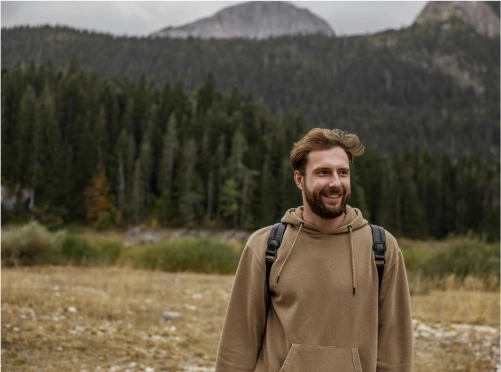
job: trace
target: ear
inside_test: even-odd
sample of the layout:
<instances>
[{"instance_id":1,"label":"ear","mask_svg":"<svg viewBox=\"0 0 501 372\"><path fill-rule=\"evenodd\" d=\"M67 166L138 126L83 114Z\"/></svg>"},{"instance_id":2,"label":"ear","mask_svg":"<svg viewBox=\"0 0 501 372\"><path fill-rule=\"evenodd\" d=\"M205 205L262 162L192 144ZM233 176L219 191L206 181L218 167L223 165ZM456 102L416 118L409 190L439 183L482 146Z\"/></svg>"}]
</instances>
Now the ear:
<instances>
[{"instance_id":1,"label":"ear","mask_svg":"<svg viewBox=\"0 0 501 372\"><path fill-rule=\"evenodd\" d=\"M299 189L303 191L303 184L304 178L298 170L295 170L294 173L294 180L296 184L296 185Z\"/></svg>"}]
</instances>

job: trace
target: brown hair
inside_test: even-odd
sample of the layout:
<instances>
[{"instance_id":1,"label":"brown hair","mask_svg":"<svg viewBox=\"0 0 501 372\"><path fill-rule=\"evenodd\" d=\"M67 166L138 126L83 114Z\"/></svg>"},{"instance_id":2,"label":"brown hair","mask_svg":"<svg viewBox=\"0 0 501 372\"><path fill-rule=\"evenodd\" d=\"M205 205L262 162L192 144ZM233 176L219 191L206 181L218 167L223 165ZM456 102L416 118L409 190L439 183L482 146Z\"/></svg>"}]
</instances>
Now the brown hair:
<instances>
[{"instance_id":1,"label":"brown hair","mask_svg":"<svg viewBox=\"0 0 501 372\"><path fill-rule=\"evenodd\" d=\"M308 154L312 151L327 150L338 146L344 149L348 156L351 165L354 157L362 155L365 148L356 135L337 129L332 129L313 128L300 140L294 143L293 147L290 153L290 162L294 170L298 170L303 175L305 175L306 167L308 158Z\"/></svg>"}]
</instances>

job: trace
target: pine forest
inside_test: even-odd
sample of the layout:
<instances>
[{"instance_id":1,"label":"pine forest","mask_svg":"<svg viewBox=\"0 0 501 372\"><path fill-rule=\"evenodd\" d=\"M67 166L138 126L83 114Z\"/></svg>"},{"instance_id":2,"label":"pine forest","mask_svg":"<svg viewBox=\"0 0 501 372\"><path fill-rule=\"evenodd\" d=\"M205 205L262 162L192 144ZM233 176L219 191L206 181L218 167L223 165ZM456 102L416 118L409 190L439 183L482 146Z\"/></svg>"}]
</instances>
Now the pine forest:
<instances>
[{"instance_id":1,"label":"pine forest","mask_svg":"<svg viewBox=\"0 0 501 372\"><path fill-rule=\"evenodd\" d=\"M214 76L209 73L202 85L192 90L186 89L182 79L166 83L160 88L144 74L136 81L115 77L103 77L80 68L74 57L64 69L55 69L51 62L40 64L34 61L2 69L2 185L17 197L15 207L7 211L2 203L2 222L32 217L56 227L74 222L87 223L100 228L138 224L145 221L162 226L178 226L255 229L278 221L287 209L301 204L300 193L292 180L292 168L287 160L292 144L308 131L308 126L300 110L272 114L261 99L257 101L237 87L226 93L218 89ZM413 238L433 237L442 238L450 234L476 233L495 240L499 238L499 163L477 154L466 153L456 157L424 146L411 148L391 156L370 146L370 138L361 136L361 141L367 143L366 153L354 161L352 177L352 206L361 208L371 222L382 225L392 232Z\"/></svg>"}]
</instances>

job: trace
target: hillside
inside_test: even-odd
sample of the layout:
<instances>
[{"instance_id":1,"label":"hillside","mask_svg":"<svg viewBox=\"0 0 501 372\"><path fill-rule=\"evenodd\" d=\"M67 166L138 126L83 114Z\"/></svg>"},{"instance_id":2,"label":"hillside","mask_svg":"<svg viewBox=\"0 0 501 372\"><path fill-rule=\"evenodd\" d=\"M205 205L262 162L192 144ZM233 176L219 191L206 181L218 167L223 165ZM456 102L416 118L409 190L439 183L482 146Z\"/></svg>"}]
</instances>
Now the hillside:
<instances>
[{"instance_id":1,"label":"hillside","mask_svg":"<svg viewBox=\"0 0 501 372\"><path fill-rule=\"evenodd\" d=\"M321 34L333 36L334 32L326 21L313 14L307 9L298 8L290 3L283 1L256 1L243 3L223 9L214 15L179 27L168 27L152 34L150 37L168 37L181 38L196 37L205 39L216 38L242 38L261 39L280 36L291 35Z\"/></svg>"},{"instance_id":2,"label":"hillside","mask_svg":"<svg viewBox=\"0 0 501 372\"><path fill-rule=\"evenodd\" d=\"M2 29L2 68L11 69L19 60L28 63L35 58L40 64L50 60L55 68L65 68L71 56L75 56L80 67L107 77L114 76L137 80L143 71L160 89L165 83L182 79L186 88L191 90L201 85L209 73L213 74L218 89L228 93L237 86L256 100L261 98L271 111L286 113L301 110L308 126L325 125L357 132L363 138L370 138L370 145L386 153L398 153L408 148L426 146L456 156L473 152L494 160L499 158L499 37L489 38L477 33L473 28L459 21L452 21L445 28L441 22L433 22L404 29L366 36L332 38L320 35L273 38L265 40L223 40L126 38L56 27Z\"/></svg>"},{"instance_id":3,"label":"hillside","mask_svg":"<svg viewBox=\"0 0 501 372\"><path fill-rule=\"evenodd\" d=\"M500 1L486 1L486 4L489 5L494 12L499 18L500 16Z\"/></svg>"},{"instance_id":4,"label":"hillside","mask_svg":"<svg viewBox=\"0 0 501 372\"><path fill-rule=\"evenodd\" d=\"M430 1L417 18L415 22L419 24L436 21L443 22L455 18L459 19L471 26L479 33L491 37L499 35L500 31L500 19L493 5L483 1ZM499 1L497 9L499 13Z\"/></svg>"}]
</instances>

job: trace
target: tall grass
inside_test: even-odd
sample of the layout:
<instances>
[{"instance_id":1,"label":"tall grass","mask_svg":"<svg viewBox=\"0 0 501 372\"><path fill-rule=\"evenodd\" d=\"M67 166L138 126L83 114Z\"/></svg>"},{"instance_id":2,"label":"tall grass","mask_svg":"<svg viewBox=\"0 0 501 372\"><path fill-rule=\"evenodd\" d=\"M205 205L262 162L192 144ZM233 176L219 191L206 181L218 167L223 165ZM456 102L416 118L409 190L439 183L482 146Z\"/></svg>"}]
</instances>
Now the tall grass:
<instances>
[{"instance_id":1,"label":"tall grass","mask_svg":"<svg viewBox=\"0 0 501 372\"><path fill-rule=\"evenodd\" d=\"M126 247L120 238L101 235L93 238L82 233L62 231L53 234L35 221L24 226L6 231L2 234L2 265L10 266L44 264L105 265L115 265L174 272L185 271L226 274L235 272L241 252L242 247L234 242L217 240L206 237L175 240L167 240L148 245ZM481 280L485 289L499 289L500 279L500 255L499 244L489 243L480 238L470 237L457 237L442 241L413 241L406 239L400 240L408 274L410 287L413 293L424 293L431 289L446 288L453 280L459 288L465 282L472 283L468 278L475 278Z\"/></svg>"},{"instance_id":2,"label":"tall grass","mask_svg":"<svg viewBox=\"0 0 501 372\"><path fill-rule=\"evenodd\" d=\"M204 238L188 238L180 240L156 243L143 247L134 249L125 254L122 263L132 265L133 267L147 269L159 270L172 272L187 271L207 273L216 273L225 274L234 273L238 264L240 252L234 248L228 243L203 237Z\"/></svg>"},{"instance_id":3,"label":"tall grass","mask_svg":"<svg viewBox=\"0 0 501 372\"><path fill-rule=\"evenodd\" d=\"M67 263L78 264L90 263L94 261L99 261L98 252L85 240L76 235L72 234L65 234L62 245L62 249L61 253Z\"/></svg>"},{"instance_id":4,"label":"tall grass","mask_svg":"<svg viewBox=\"0 0 501 372\"><path fill-rule=\"evenodd\" d=\"M19 266L51 264L61 264L105 266L115 265L174 272L184 271L227 274L235 272L240 257L241 249L235 247L234 243L221 241L208 238L189 238L127 248L121 242L114 240L98 239L90 240L80 235L63 231L53 234L37 222L33 222L24 226L4 232L2 236L2 266Z\"/></svg>"},{"instance_id":5,"label":"tall grass","mask_svg":"<svg viewBox=\"0 0 501 372\"><path fill-rule=\"evenodd\" d=\"M461 238L455 238L451 240L449 249L438 251L422 260L415 268L426 277L434 277L443 278L453 273L457 278L462 279L473 276L487 280L492 277L500 277L500 254L499 245L488 243L483 239L470 237L465 237Z\"/></svg>"}]
</instances>

